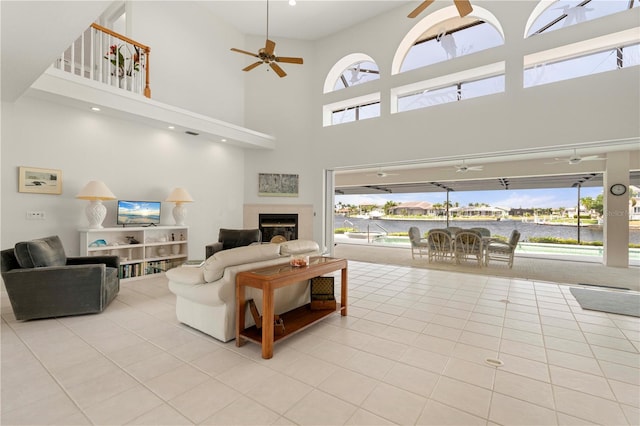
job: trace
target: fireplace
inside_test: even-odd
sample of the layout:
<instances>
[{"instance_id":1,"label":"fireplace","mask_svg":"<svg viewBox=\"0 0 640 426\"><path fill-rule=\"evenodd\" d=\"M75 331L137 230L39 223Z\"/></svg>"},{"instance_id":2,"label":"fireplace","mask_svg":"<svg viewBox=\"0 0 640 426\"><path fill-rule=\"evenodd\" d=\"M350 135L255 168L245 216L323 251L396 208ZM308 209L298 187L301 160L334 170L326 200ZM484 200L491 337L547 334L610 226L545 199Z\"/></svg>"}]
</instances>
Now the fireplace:
<instances>
[{"instance_id":1,"label":"fireplace","mask_svg":"<svg viewBox=\"0 0 640 426\"><path fill-rule=\"evenodd\" d=\"M261 213L259 216L259 228L262 234L262 242L270 242L273 237L277 236L281 236L288 240L293 240L298 239L298 214Z\"/></svg>"}]
</instances>

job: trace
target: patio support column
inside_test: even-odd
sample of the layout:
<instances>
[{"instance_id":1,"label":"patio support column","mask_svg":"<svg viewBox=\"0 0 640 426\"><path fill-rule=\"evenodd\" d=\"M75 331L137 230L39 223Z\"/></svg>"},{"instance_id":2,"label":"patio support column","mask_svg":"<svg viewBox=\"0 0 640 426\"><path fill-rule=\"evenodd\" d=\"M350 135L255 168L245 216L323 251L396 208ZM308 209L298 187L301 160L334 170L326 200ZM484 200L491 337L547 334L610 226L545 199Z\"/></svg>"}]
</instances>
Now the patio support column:
<instances>
[{"instance_id":1,"label":"patio support column","mask_svg":"<svg viewBox=\"0 0 640 426\"><path fill-rule=\"evenodd\" d=\"M630 165L629 152L612 152L607 154L606 170L604 174L603 194L604 208L604 218L603 239L604 249L603 262L605 266L622 267L628 267L629 261L629 189L624 195L618 196L612 195L609 189L613 184L620 183L629 188L629 169Z\"/></svg>"}]
</instances>

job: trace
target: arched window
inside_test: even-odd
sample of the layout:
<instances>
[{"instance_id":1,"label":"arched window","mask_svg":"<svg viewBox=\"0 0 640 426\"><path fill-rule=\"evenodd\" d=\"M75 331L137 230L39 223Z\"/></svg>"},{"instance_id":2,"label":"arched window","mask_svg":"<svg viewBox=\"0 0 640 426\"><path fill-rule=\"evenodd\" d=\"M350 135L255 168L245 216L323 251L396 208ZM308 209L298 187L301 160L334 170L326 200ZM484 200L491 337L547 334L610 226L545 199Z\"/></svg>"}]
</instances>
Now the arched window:
<instances>
[{"instance_id":1,"label":"arched window","mask_svg":"<svg viewBox=\"0 0 640 426\"><path fill-rule=\"evenodd\" d=\"M324 93L335 91L374 80L379 78L379 68L373 59L369 56L362 53L357 53L348 55L337 61L327 75L324 86Z\"/></svg>"},{"instance_id":2,"label":"arched window","mask_svg":"<svg viewBox=\"0 0 640 426\"><path fill-rule=\"evenodd\" d=\"M530 36L566 27L620 12L640 6L640 0L542 0L536 7L532 13L528 22L525 28L525 38Z\"/></svg>"},{"instance_id":3,"label":"arched window","mask_svg":"<svg viewBox=\"0 0 640 426\"><path fill-rule=\"evenodd\" d=\"M392 74L403 72L484 50L504 44L504 38L502 30L497 20L490 12L478 6L474 5L473 13L461 18L454 6L441 9L427 16L411 29L398 48L392 67Z\"/></svg>"},{"instance_id":4,"label":"arched window","mask_svg":"<svg viewBox=\"0 0 640 426\"><path fill-rule=\"evenodd\" d=\"M368 61L361 61L345 69L344 71L335 83L334 90L339 90L359 84L374 80L379 78L379 71L377 66L374 62Z\"/></svg>"}]
</instances>

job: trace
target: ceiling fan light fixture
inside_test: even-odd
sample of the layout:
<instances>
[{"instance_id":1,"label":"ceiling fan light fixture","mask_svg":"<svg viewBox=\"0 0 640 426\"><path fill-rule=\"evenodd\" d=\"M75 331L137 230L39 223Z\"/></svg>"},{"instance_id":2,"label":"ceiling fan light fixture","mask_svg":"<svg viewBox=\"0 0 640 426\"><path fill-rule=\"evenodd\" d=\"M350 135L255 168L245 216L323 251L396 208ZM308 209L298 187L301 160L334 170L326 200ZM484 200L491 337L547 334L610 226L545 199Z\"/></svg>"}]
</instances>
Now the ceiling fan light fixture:
<instances>
[{"instance_id":1,"label":"ceiling fan light fixture","mask_svg":"<svg viewBox=\"0 0 640 426\"><path fill-rule=\"evenodd\" d=\"M281 67L277 63L303 64L303 58L293 57L280 57L274 54L276 43L269 39L269 1L267 0L266 27L266 39L265 46L259 49L257 54L255 53L235 48L229 49L232 51L248 55L256 58L259 60L241 70L247 72L257 67L262 64L267 64L281 78L287 75Z\"/></svg>"}]
</instances>

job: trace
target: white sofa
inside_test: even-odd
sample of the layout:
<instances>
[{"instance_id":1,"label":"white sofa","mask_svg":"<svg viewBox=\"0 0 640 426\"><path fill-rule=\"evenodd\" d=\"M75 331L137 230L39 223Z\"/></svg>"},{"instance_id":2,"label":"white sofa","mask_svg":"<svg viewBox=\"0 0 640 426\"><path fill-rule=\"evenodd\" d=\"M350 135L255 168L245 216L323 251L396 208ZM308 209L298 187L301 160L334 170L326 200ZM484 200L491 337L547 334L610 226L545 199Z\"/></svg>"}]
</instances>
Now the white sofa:
<instances>
[{"instance_id":1,"label":"white sofa","mask_svg":"<svg viewBox=\"0 0 640 426\"><path fill-rule=\"evenodd\" d=\"M176 314L179 321L222 341L226 342L235 338L235 279L238 272L274 265L288 263L290 256L299 254L312 256L320 255L319 246L315 241L303 240L295 240L277 244L261 244L235 248L221 251L208 258L202 267L190 267L182 266L169 270L166 274L169 280L169 288L176 296ZM274 313L279 314L303 305L309 302L309 283L306 281L275 290ZM246 298L254 300L261 311L262 299L262 292L256 289L246 288ZM254 321L249 312L245 312L247 326L253 325Z\"/></svg>"}]
</instances>

